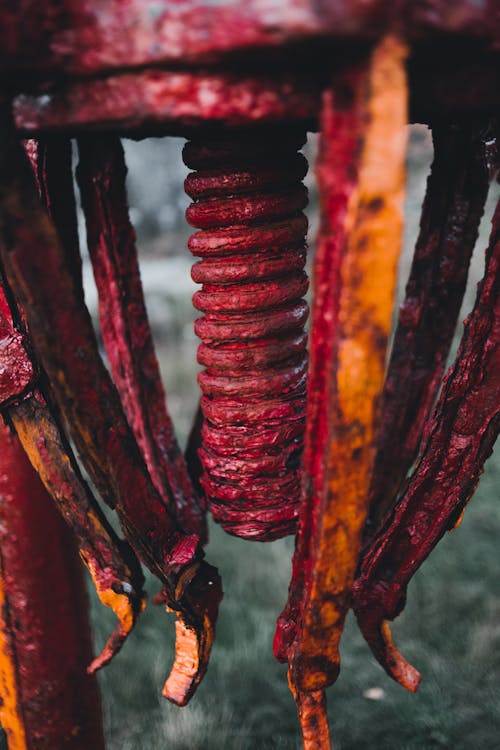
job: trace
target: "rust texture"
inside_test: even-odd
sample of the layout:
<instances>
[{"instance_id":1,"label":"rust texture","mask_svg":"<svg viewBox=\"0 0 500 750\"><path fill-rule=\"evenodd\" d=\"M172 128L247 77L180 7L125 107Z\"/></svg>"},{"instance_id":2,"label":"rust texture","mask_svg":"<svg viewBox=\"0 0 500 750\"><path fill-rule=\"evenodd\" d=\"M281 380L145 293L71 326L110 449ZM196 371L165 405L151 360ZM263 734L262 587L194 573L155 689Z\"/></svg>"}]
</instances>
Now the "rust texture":
<instances>
[{"instance_id":1,"label":"rust texture","mask_svg":"<svg viewBox=\"0 0 500 750\"><path fill-rule=\"evenodd\" d=\"M17 330L13 323L7 298L3 290L3 280L0 275L0 359L1 363L0 374L0 405L5 406L23 396L32 386L38 374L26 350L26 340L21 331Z\"/></svg>"},{"instance_id":2,"label":"rust texture","mask_svg":"<svg viewBox=\"0 0 500 750\"><path fill-rule=\"evenodd\" d=\"M58 747L73 750L104 749L97 684L94 677L86 675L85 669L92 656L85 587L73 539L24 453L17 439L2 422L0 428L0 684L2 697L0 720L7 737L9 750L53 750Z\"/></svg>"},{"instance_id":3,"label":"rust texture","mask_svg":"<svg viewBox=\"0 0 500 750\"><path fill-rule=\"evenodd\" d=\"M495 0L293 0L186 0L46 0L19 0L0 9L2 118L0 124L0 407L8 428L0 429L0 693L0 718L9 736L9 750L103 747L94 681L83 671L91 658L83 592L72 546L47 497L47 490L73 533L103 603L113 609L120 623L89 671L103 665L119 649L143 607L142 573L132 548L164 585L160 600L177 613L175 662L162 694L179 705L186 704L206 670L222 591L217 571L204 561L206 508L227 531L247 539L272 540L298 529L288 601L278 621L273 650L288 667L289 685L296 701L305 750L330 749L325 689L336 680L340 668L339 645L348 608L353 605L364 636L388 674L413 691L420 675L397 651L388 624L402 609L411 577L443 535L459 521L498 433L500 205L495 213L485 272L454 363L442 380L493 166L494 116L500 108L500 17ZM121 136L169 135L188 137L184 159L192 170L184 185L193 201L186 218L197 229L188 246L198 259L191 275L202 286L193 303L204 314L196 323L202 397L184 459L180 453L167 410L141 288L134 231L128 215ZM413 264L387 369L386 357L401 231L406 120L432 123L435 152ZM299 152L308 130L321 129L318 169L321 221L314 273L309 363L306 355L305 190L301 181L308 167ZM69 137L79 137L79 182L99 300L100 326L112 374L103 365L83 293ZM117 538L95 497L116 511L128 542ZM61 660L56 648L63 651L75 680L49 669ZM84 481L78 460L89 476L97 496ZM40 572L55 585L48 597ZM35 536L38 525L48 529L43 541Z\"/></svg>"},{"instance_id":4,"label":"rust texture","mask_svg":"<svg viewBox=\"0 0 500 750\"><path fill-rule=\"evenodd\" d=\"M349 604L367 508L367 496L373 459L378 400L382 389L387 339L390 327L396 266L401 239L406 110L405 47L397 40L389 37L377 47L366 65L350 69L334 80L324 99L318 172L321 201L321 225L315 265L303 485L304 498L288 602L279 620L274 645L276 657L289 663L289 678L300 708L307 694L317 693L335 681L339 670L338 646ZM327 741L318 737L318 747L328 747Z\"/></svg>"},{"instance_id":5,"label":"rust texture","mask_svg":"<svg viewBox=\"0 0 500 750\"><path fill-rule=\"evenodd\" d=\"M81 557L90 573L101 602L113 610L119 621L117 626L100 655L88 666L91 672L106 664L121 647L143 607L144 597L142 590L143 578L138 561L126 543L117 538L83 479L70 447L60 428L58 421L50 410L40 388L48 389L42 382L43 377L31 382L29 392L23 390L11 395L15 400L10 399L2 403L2 413L14 428L34 468L76 537ZM10 350L8 340L15 339L19 345L14 365L17 371L36 373L38 368L33 364L29 354L33 347L24 328L20 313L4 280L0 284L0 329L7 333L0 341L0 368L11 366L10 359L4 360L2 352Z\"/></svg>"},{"instance_id":6,"label":"rust texture","mask_svg":"<svg viewBox=\"0 0 500 750\"><path fill-rule=\"evenodd\" d=\"M460 346L455 361L444 378L442 390L431 417L426 424L423 445L418 463L394 510L362 559L360 572L355 585L354 606L360 627L374 654L388 674L410 690L417 689L419 675L398 652L392 640L387 620L393 620L404 607L407 587L411 578L446 531L453 529L460 519L466 504L475 490L485 461L491 453L498 433L500 416L499 394L500 386L500 203L494 215L484 277L478 289L475 307L466 322Z\"/></svg>"},{"instance_id":7,"label":"rust texture","mask_svg":"<svg viewBox=\"0 0 500 750\"><path fill-rule=\"evenodd\" d=\"M192 71L194 72L149 70L130 73L122 73L109 78L61 83L51 87L51 94L22 93L15 99L14 108L17 127L24 133L106 130L128 134L152 135L170 133L184 136L201 128L216 126L235 127L266 123L284 123L290 119L302 119L314 124L320 100L320 87L308 75L278 71L272 76L260 73L249 75L226 72Z\"/></svg>"},{"instance_id":8,"label":"rust texture","mask_svg":"<svg viewBox=\"0 0 500 750\"><path fill-rule=\"evenodd\" d=\"M80 276L75 261L75 251L67 254L39 201L23 152L4 120L2 135L2 183L0 187L2 240L0 252L10 285L26 312L31 333L37 344L37 353L50 381L54 397L85 466L101 497L118 512L124 531L139 555L167 586L169 606L177 612L192 636L192 645L200 664L189 690L194 689L206 666L213 637L214 624L220 592L216 571L203 560L198 535L184 533L174 518L174 509L165 506L152 483L130 428L123 413L119 397L99 356L95 336L88 313L84 307ZM184 702L188 696L175 693L174 700ZM191 591L196 592L196 601L191 596Z\"/></svg>"},{"instance_id":9,"label":"rust texture","mask_svg":"<svg viewBox=\"0 0 500 750\"><path fill-rule=\"evenodd\" d=\"M330 741L330 733L326 709L326 698L324 690L308 692L296 692L293 683L289 683L291 691L296 701L299 720L301 728L303 750L330 750L331 746Z\"/></svg>"},{"instance_id":10,"label":"rust texture","mask_svg":"<svg viewBox=\"0 0 500 750\"><path fill-rule=\"evenodd\" d=\"M125 186L126 168L121 144L117 137L102 137L79 141L80 158L77 174L82 204L86 218L88 248L92 260L99 299L100 326L114 381L119 392L127 419L131 426L155 487L164 504L175 511L176 519L184 531L206 540L205 522L189 477L184 459L178 447L171 420L166 408L165 395L145 307L140 277L134 230L129 220Z\"/></svg>"},{"instance_id":11,"label":"rust texture","mask_svg":"<svg viewBox=\"0 0 500 750\"><path fill-rule=\"evenodd\" d=\"M309 0L248 0L243 4L238 0L190 0L180 3L169 0L129 0L125 6L118 0L108 0L104 5L93 0L51 0L42 4L29 0L22 0L3 9L0 19L0 34L6 42L0 57L0 67L22 70L54 71L87 76L113 70L146 65L228 63L236 56L256 56L263 50L282 49L302 41L323 39L374 40L395 27L414 40L437 33L444 35L467 35L491 44L500 38L497 8L493 0L406 0L394 4L385 0L332 0L320 3Z\"/></svg>"},{"instance_id":12,"label":"rust texture","mask_svg":"<svg viewBox=\"0 0 500 750\"><path fill-rule=\"evenodd\" d=\"M70 449L41 395L36 392L32 396L8 411L9 418L30 461L69 526L74 532L77 539L80 555L89 571L101 602L112 609L119 621L101 653L86 667L91 674L108 663L121 648L145 605L145 596L142 590L143 576L136 558L126 544L116 536L92 495L90 489L83 479Z\"/></svg>"},{"instance_id":13,"label":"rust texture","mask_svg":"<svg viewBox=\"0 0 500 750\"><path fill-rule=\"evenodd\" d=\"M308 307L301 298L309 285L304 270L307 221L302 211L307 202L307 192L301 181L307 170L307 160L297 152L306 139L303 130L289 129L285 135L274 131L207 142L189 142L184 149L184 160L189 167L197 169L186 178L185 190L194 201L186 211L189 223L202 229L190 238L189 249L201 259L192 269L192 278L203 286L193 297L194 306L205 314L194 325L202 341L198 349L198 362L206 368L198 377L203 396L201 402L203 417L199 455L204 470L200 480L215 520L229 533L264 542L295 531L300 493L300 462L305 413L306 358L304 325Z\"/></svg>"},{"instance_id":14,"label":"rust texture","mask_svg":"<svg viewBox=\"0 0 500 750\"><path fill-rule=\"evenodd\" d=\"M455 330L465 288L470 259L474 248L488 190L492 142L494 138L490 128L485 125L458 124L438 124L433 128L434 160L423 206L420 228L404 302L401 307L382 398L382 417L377 444L377 452L370 491L370 532L375 531L395 501L398 492L417 455L424 423L436 399Z\"/></svg>"},{"instance_id":15,"label":"rust texture","mask_svg":"<svg viewBox=\"0 0 500 750\"><path fill-rule=\"evenodd\" d=\"M494 0L409 0L392 4L386 0L330 0L323 4L304 0L251 0L243 4L237 0L174 2L170 0L132 0L124 6L119 0L109 0L105 8L95 0L51 0L40 7L31 0L23 0L0 14L0 32L6 44L0 53L0 69L8 81L8 89L16 94L14 106L17 126L24 135L105 130L135 136L175 134L185 136L216 126L235 127L303 119L315 130L321 92L328 80L328 71L365 54L367 48L390 30L411 42L409 65L411 121L430 122L438 114L490 113L500 106L500 18Z\"/></svg>"}]
</instances>

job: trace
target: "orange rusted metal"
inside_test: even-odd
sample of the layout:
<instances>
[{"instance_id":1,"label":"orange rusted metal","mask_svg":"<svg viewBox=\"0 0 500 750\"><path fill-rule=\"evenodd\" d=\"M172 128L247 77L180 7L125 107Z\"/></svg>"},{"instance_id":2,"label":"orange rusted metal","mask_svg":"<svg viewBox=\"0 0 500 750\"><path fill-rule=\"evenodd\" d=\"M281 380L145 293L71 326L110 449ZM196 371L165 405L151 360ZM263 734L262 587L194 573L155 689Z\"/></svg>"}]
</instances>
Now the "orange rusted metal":
<instances>
[{"instance_id":1,"label":"orange rusted metal","mask_svg":"<svg viewBox=\"0 0 500 750\"><path fill-rule=\"evenodd\" d=\"M336 680L339 669L339 646L361 544L378 418L377 406L383 383L387 342L390 329L396 268L401 241L407 92L404 68L406 48L399 40L389 37L379 44L365 66L356 67L336 77L324 97L318 176L321 199L321 224L314 273L316 294L313 304L311 336L316 343L311 353L303 485L304 497L288 605L279 619L275 643L276 656L289 662L291 684L301 707L305 694L320 691Z\"/></svg>"}]
</instances>

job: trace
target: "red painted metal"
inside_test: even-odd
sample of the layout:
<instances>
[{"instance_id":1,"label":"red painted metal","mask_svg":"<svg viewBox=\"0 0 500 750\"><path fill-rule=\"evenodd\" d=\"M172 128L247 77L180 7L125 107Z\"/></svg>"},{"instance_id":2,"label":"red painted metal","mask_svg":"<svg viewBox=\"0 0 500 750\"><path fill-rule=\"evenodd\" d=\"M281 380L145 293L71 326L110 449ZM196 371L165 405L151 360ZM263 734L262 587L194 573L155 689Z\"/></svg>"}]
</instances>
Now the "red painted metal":
<instances>
[{"instance_id":1,"label":"red painted metal","mask_svg":"<svg viewBox=\"0 0 500 750\"><path fill-rule=\"evenodd\" d=\"M405 606L407 584L443 535L459 522L465 507L477 487L484 463L491 454L500 425L500 202L493 218L490 242L487 252L484 277L478 289L475 307L467 320L457 356L444 379L441 393L432 415L425 426L424 439L418 463L398 504L382 529L362 558L360 573L354 586L354 607L360 627L375 656L390 675L409 689L416 689L418 675L399 653L393 643L387 622L397 616Z\"/></svg>"},{"instance_id":2,"label":"red painted metal","mask_svg":"<svg viewBox=\"0 0 500 750\"><path fill-rule=\"evenodd\" d=\"M169 607L177 611L191 640L190 645L196 654L196 667L191 676L172 696L176 702L185 702L205 671L212 642L218 603L221 597L220 584L216 571L204 561L199 538L196 534L185 534L175 519L175 511L164 505L153 484L125 416L117 392L100 358L91 321L84 304L79 267L75 260L75 250L66 252L38 199L33 181L21 147L4 122L2 145L3 181L0 188L3 235L0 252L9 282L24 310L43 368L49 377L55 400L84 463L101 497L118 512L124 532L141 558L164 582ZM174 671L183 670L182 661L188 656L178 651ZM25 221L26 211L30 217L29 223Z\"/></svg>"},{"instance_id":3,"label":"red painted metal","mask_svg":"<svg viewBox=\"0 0 500 750\"><path fill-rule=\"evenodd\" d=\"M300 473L304 472L302 518L289 603L281 618L276 644L279 657L288 661L306 748L328 747L323 688L338 672L337 644L348 605L365 509L358 500L368 496L367 478L386 330L369 315L372 287L357 297L368 273L361 263L369 242L358 227L378 237L377 217L388 232L392 219L384 197L357 205L365 168L361 152L376 116L359 104L372 96L373 80L363 79L370 50L384 50L401 62L402 45L385 46L388 31L409 42L410 119L434 123L438 151L457 146L439 137L453 118L477 116L481 125L500 112L500 18L495 0L412 0L396 3L379 0L205 2L162 0L47 0L23 0L0 10L2 91L12 103L16 126L22 136L48 136L37 181L53 223L38 206L5 111L0 178L2 257L15 297L25 306L36 352L53 391L55 403L102 498L117 509L127 535L145 562L163 580L168 605L179 611L176 669L166 685L166 695L181 704L189 698L205 671L221 590L214 570L203 561L204 526L166 415L139 285L132 230L127 216L122 155L116 136L179 135L190 137L185 159L198 171L185 184L194 201L187 218L201 230L190 239L190 250L201 258L192 276L204 285L194 300L206 316L199 321L202 413L190 442L188 462L194 484L205 488L214 515L230 531L249 538L273 538L293 529L297 519ZM356 607L362 628L384 666L412 688L417 676L397 655L384 620L400 610L409 578L469 498L497 431L496 372L490 361L497 355L496 249L491 251L480 297L432 418L427 416L440 382L487 184L484 159L478 160L466 137L462 161L445 168L444 189L438 177L438 152L414 270L388 377L378 461L372 479L373 531L396 498L397 508L364 556L356 590ZM320 188L332 229L321 233L315 286L305 456L302 466L296 465L303 437L305 370L303 235L302 161L296 155L295 129L317 129L321 95L332 79L346 83L354 69L360 74L359 100L348 84L336 88L339 133L326 119ZM67 142L62 173L51 186L48 164L66 136L108 130L111 137L82 141L81 183L100 295L102 328L116 384L103 367L83 300ZM3 329L10 341L5 353L10 372L0 378L0 397L19 417L33 401L17 402L30 392L39 369L15 332ZM345 340L358 352L368 329L374 334L368 395L356 394L359 411L369 404L367 419L344 418L351 405L349 388L337 388ZM396 413L401 441L389 491L384 478ZM443 219L462 234L459 260L457 237L439 243L431 230ZM431 305L442 299L440 336L430 343ZM406 94L385 67L379 90L394 88L397 108ZM424 454L407 488L401 481L420 444ZM353 507L343 515L338 476L343 476ZM413 361L425 352L425 382L415 383ZM433 451L462 489L442 482ZM140 374L141 337L152 378L147 384ZM361 265L343 265L349 243ZM337 555L337 536L343 528L350 542ZM458 198L453 206L436 205L443 192ZM421 549L415 554L411 529L417 524ZM423 285L418 304L411 302L413 283ZM331 591L332 581L343 564L341 585ZM407 383L417 403L403 403ZM375 150L386 153L379 130ZM393 162L376 161L380 174ZM358 452L352 435L364 435ZM435 478L433 494L428 489L427 475ZM463 459L461 441L471 449ZM13 374L13 361L25 363ZM352 469L362 453L358 474ZM448 297L450 274L455 288Z\"/></svg>"},{"instance_id":4,"label":"red painted metal","mask_svg":"<svg viewBox=\"0 0 500 750\"><path fill-rule=\"evenodd\" d=\"M0 583L3 595L1 620L3 629L0 659L3 704L0 708L0 720L7 735L9 750L52 750L65 747L69 750L104 749L96 679L85 674L92 657L90 633L87 615L87 602L82 571L75 548L74 540L26 457L15 435L2 423L0 429ZM12 663L14 680L6 685L5 662Z\"/></svg>"},{"instance_id":5,"label":"red painted metal","mask_svg":"<svg viewBox=\"0 0 500 750\"><path fill-rule=\"evenodd\" d=\"M12 425L33 466L66 522L75 534L80 554L91 575L102 603L112 608L120 621L101 653L88 668L91 672L106 664L121 647L133 626L144 605L143 578L139 564L132 551L123 540L118 539L94 498L90 489L83 479L79 468L57 418L48 406L46 395L42 395L41 388L50 395L50 391L40 378L31 377L28 391L24 388L12 393L1 405L3 416ZM37 373L30 357L32 346L12 294L3 279L0 283L0 328L3 333L0 339L0 367L12 367L12 341L16 342L16 357L12 371ZM6 350L9 356L2 357Z\"/></svg>"},{"instance_id":6,"label":"red painted metal","mask_svg":"<svg viewBox=\"0 0 500 750\"><path fill-rule=\"evenodd\" d=\"M177 444L172 423L166 407L164 390L147 317L140 278L134 230L129 219L125 186L126 168L120 140L112 136L80 140L77 176L87 229L88 247L92 261L98 294L101 331L114 382L119 392L126 416L135 436L153 483L164 504L173 511L182 529L189 534L196 534L202 541L206 541L206 523L189 477L184 459Z\"/></svg>"},{"instance_id":7,"label":"red painted metal","mask_svg":"<svg viewBox=\"0 0 500 750\"><path fill-rule=\"evenodd\" d=\"M148 70L136 72L123 72L113 76L95 80L73 80L51 86L50 93L22 93L15 99L14 108L18 129L26 135L42 133L72 133L90 130L110 130L115 133L138 136L171 134L185 136L209 126L238 127L268 123L285 123L302 119L313 128L320 101L320 85L308 74L277 71L273 76L263 72L250 74L214 71L170 71Z\"/></svg>"},{"instance_id":8,"label":"red painted metal","mask_svg":"<svg viewBox=\"0 0 500 750\"><path fill-rule=\"evenodd\" d=\"M307 171L307 162L297 151L305 142L305 132L293 128L285 134L270 129L256 135L242 133L210 141L191 141L183 148L186 165L197 170L186 177L185 190L194 201L185 213L190 224L202 229L189 239L189 250L201 259L192 269L193 280L204 285L193 297L194 306L205 314L194 326L202 340L197 359L205 368L198 378L203 395L201 402L203 421L199 454L204 471L200 480L215 520L228 532L247 539L271 540L295 531L300 499L300 460L305 412L306 358L304 325L308 308L301 299L308 284L304 270L307 221L302 211L307 201L307 193L301 182Z\"/></svg>"},{"instance_id":9,"label":"red painted metal","mask_svg":"<svg viewBox=\"0 0 500 750\"><path fill-rule=\"evenodd\" d=\"M5 42L0 59L0 66L39 74L48 71L81 76L146 65L205 65L223 61L226 66L275 50L282 54L287 46L308 42L313 46L320 40L373 40L394 29L416 41L434 33L467 35L490 44L498 39L500 22L495 0L405 0L395 3L384 0L331 0L321 3L309 0L248 0L244 4L237 0L189 0L182 2L171 0L109 0L105 3L89 0L49 0L42 4L32 0L23 0L3 10L0 19L0 35Z\"/></svg>"},{"instance_id":10,"label":"red painted metal","mask_svg":"<svg viewBox=\"0 0 500 750\"><path fill-rule=\"evenodd\" d=\"M417 456L423 429L439 390L465 290L470 260L478 235L479 226L488 192L494 135L485 125L437 125L433 129L434 159L422 212L420 232L406 289L406 297L400 311L382 398L383 419L380 428L370 496L370 513L368 534L373 534L381 524L386 513L393 505L409 470Z\"/></svg>"},{"instance_id":11,"label":"red painted metal","mask_svg":"<svg viewBox=\"0 0 500 750\"><path fill-rule=\"evenodd\" d=\"M19 399L31 388L37 376L36 367L31 360L26 351L26 339L22 332L15 327L12 319L10 307L4 291L5 284L0 275L0 335L1 357L0 380L0 403L3 407Z\"/></svg>"}]
</instances>

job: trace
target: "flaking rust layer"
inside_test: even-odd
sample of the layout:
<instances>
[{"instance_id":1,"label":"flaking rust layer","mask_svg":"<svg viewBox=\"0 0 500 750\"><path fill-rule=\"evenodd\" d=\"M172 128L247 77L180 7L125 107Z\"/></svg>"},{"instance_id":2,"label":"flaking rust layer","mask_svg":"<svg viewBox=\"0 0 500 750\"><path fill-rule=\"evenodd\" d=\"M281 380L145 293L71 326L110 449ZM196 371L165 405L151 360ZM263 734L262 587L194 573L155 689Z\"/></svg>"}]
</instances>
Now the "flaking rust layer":
<instances>
[{"instance_id":1,"label":"flaking rust layer","mask_svg":"<svg viewBox=\"0 0 500 750\"><path fill-rule=\"evenodd\" d=\"M490 169L495 155L492 151L494 136L490 124L481 120L477 122L437 123L433 129L434 159L422 209L420 229L404 300L401 306L382 397L382 415L369 500L370 508L367 536L373 536L394 504L406 476L418 454L423 428L438 394L464 294L470 261L475 245L489 187Z\"/></svg>"},{"instance_id":2,"label":"flaking rust layer","mask_svg":"<svg viewBox=\"0 0 500 750\"><path fill-rule=\"evenodd\" d=\"M129 218L125 183L126 169L121 143L116 136L93 137L79 140L79 160L77 176L87 228L87 244L92 262L99 300L100 327L114 382L119 393L128 422L132 428L153 483L165 506L169 507L183 530L189 534L196 534L202 541L206 541L206 523L175 437L174 429L166 407L165 394L146 311L139 270L135 233Z\"/></svg>"},{"instance_id":3,"label":"flaking rust layer","mask_svg":"<svg viewBox=\"0 0 500 750\"><path fill-rule=\"evenodd\" d=\"M196 534L185 534L175 519L175 509L164 505L153 484L123 412L119 396L100 358L90 317L84 305L77 248L67 251L40 203L21 147L9 126L7 114L2 132L1 241L0 252L8 281L26 313L30 331L37 344L37 353L50 382L55 401L87 470L101 497L117 511L124 531L141 558L160 578L166 587L169 607L179 613L191 638L191 645L198 665L187 694L176 693L171 696L175 702L184 703L203 675L213 639L216 614L221 594L217 572L204 561L199 538Z\"/></svg>"},{"instance_id":4,"label":"flaking rust layer","mask_svg":"<svg viewBox=\"0 0 500 750\"><path fill-rule=\"evenodd\" d=\"M495 3L466 0L408 0L391 4L384 0L331 0L321 3L304 0L248 0L243 4L238 0L188 0L181 3L170 0L128 0L125 6L121 0L108 0L104 5L93 0L48 0L41 4L33 0L21 0L3 9L0 18L0 35L5 41L0 57L0 70L34 70L40 72L55 71L77 76L90 76L131 67L188 64L195 66L210 64L229 64L236 59L258 57L264 50L268 55L301 43L316 45L327 36L329 42L337 40L376 40L395 27L409 38L417 40L432 33L466 35L490 44L498 38L498 22Z\"/></svg>"},{"instance_id":5,"label":"flaking rust layer","mask_svg":"<svg viewBox=\"0 0 500 750\"><path fill-rule=\"evenodd\" d=\"M10 389L2 388L2 416L12 426L32 465L76 538L80 554L91 575L101 602L113 610L119 622L99 657L93 660L88 669L93 671L108 662L120 648L133 626L144 605L143 574L131 548L124 541L119 539L107 521L82 475L54 410L49 407L46 396L51 394L45 379L32 358L33 346L25 327L25 323L5 279L0 277L0 368L13 367L19 373L31 373L27 384L17 378L9 382ZM11 360L15 342L15 361Z\"/></svg>"},{"instance_id":6,"label":"flaking rust layer","mask_svg":"<svg viewBox=\"0 0 500 750\"><path fill-rule=\"evenodd\" d=\"M444 534L457 524L478 483L484 463L491 453L498 434L500 423L500 202L494 214L483 279L479 285L474 309L466 321L461 343L454 362L446 374L438 401L424 428L423 444L417 465L392 513L386 519L384 525L363 556L355 586L354 608L360 627L374 654L389 675L412 691L417 688L419 675L400 654L393 642L387 621L395 618L405 606L407 587L412 577Z\"/></svg>"},{"instance_id":7,"label":"flaking rust layer","mask_svg":"<svg viewBox=\"0 0 500 750\"><path fill-rule=\"evenodd\" d=\"M198 349L198 362L205 367L198 378L202 393L201 410L203 417L199 455L203 471L199 480L214 518L228 532L249 540L270 541L295 531L300 498L300 461L304 434L306 366L306 336L303 328L308 308L301 298L309 284L304 270L307 221L302 211L307 201L307 192L301 181L307 171L307 160L296 151L305 143L305 131L297 125L285 134L270 128L258 134L244 133L224 136L207 141L191 141L184 148L184 161L195 170L185 179L186 192L194 201L186 211L189 223L201 229L189 239L189 250L201 259L192 269L193 280L204 285L193 297L194 306L205 314L195 322L195 330L203 341Z\"/></svg>"},{"instance_id":8,"label":"flaking rust layer","mask_svg":"<svg viewBox=\"0 0 500 750\"><path fill-rule=\"evenodd\" d=\"M374 445L378 419L378 402L383 384L387 339L390 328L396 267L401 240L404 172L406 108L405 47L396 38L387 38L376 47L366 63L343 72L324 94L318 174L321 202L321 223L315 264L303 484L304 498L288 602L279 619L274 644L276 657L289 663L289 683L297 701L305 749L330 747L321 692L336 679L339 669L338 646L350 600L367 510L367 497L374 454ZM318 728L316 734L310 732L315 723Z\"/></svg>"}]
</instances>

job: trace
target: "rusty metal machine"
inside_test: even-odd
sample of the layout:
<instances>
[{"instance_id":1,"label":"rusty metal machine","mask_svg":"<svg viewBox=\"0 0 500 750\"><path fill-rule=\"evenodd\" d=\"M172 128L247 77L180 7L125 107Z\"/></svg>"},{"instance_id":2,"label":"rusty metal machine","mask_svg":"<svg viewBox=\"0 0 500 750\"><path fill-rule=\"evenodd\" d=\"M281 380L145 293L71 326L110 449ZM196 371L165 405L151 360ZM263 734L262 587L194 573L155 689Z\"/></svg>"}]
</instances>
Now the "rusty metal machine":
<instances>
[{"instance_id":1,"label":"rusty metal machine","mask_svg":"<svg viewBox=\"0 0 500 750\"><path fill-rule=\"evenodd\" d=\"M411 691L418 686L419 674L396 649L387 623L402 611L410 578L444 534L458 522L498 434L500 370L500 207L494 215L483 277L453 365L445 371L488 188L498 166L497 141L500 98L500 5L494 0L311 1L307 0L180 0L23 0L1 4L0 257L1 554L0 717L11 750L103 747L94 672L114 657L145 605L140 559L161 581L166 608L177 613L175 662L162 692L180 706L191 698L207 667L222 591L219 574L204 558L207 512L230 534L262 542L297 533L289 598L278 620L274 644L275 657L287 663L306 750L330 747L324 695L339 673L339 643L347 610L353 608L364 636L387 673ZM141 288L134 230L128 215L122 138L152 136L185 136L184 161L193 171L186 180L194 279L201 287L192 300L198 311L200 408L185 457L180 451L167 409ZM388 350L403 213L406 123L425 122L432 130L435 151L412 268L389 356ZM320 131L317 175L320 200L320 228L314 260L310 330L306 333L305 215L307 162L300 152L309 131ZM83 294L70 140L78 141L77 175L99 300L100 328L111 371L103 365ZM102 653L92 661L77 548L102 601L119 620ZM116 511L125 539L118 538L98 502Z\"/></svg>"}]
</instances>

